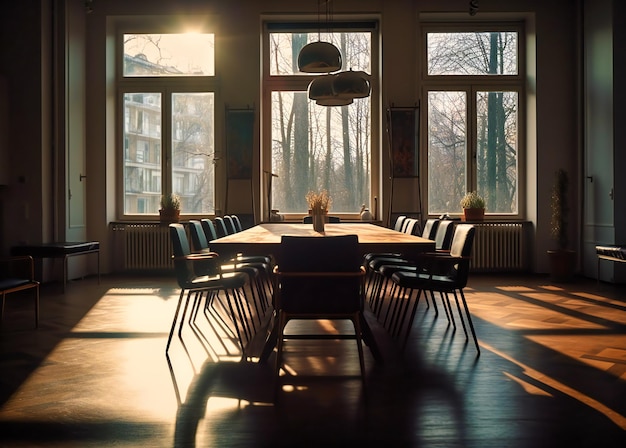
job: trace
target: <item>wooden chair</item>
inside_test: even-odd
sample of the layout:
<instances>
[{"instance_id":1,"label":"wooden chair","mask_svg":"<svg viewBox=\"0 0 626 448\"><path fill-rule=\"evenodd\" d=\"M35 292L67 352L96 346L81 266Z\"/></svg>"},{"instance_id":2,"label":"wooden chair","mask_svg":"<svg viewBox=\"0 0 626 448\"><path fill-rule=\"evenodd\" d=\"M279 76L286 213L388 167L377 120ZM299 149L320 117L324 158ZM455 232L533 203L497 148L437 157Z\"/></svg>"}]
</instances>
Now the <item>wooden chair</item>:
<instances>
[{"instance_id":1,"label":"wooden chair","mask_svg":"<svg viewBox=\"0 0 626 448\"><path fill-rule=\"evenodd\" d=\"M34 279L34 261L32 256L14 256L12 257L0 259L0 293L1 297L0 320L3 321L6 295L30 289L34 289L35 313L35 325L37 329L39 323L40 293L40 283Z\"/></svg>"}]
</instances>

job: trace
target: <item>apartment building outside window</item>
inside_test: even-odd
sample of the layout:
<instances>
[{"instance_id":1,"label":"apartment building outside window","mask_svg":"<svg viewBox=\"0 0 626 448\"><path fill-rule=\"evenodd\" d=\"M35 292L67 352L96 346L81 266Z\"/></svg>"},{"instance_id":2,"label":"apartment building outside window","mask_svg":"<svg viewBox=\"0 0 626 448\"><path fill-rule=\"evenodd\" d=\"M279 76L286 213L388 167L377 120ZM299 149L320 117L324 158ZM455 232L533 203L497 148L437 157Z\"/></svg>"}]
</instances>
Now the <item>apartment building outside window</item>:
<instances>
[{"instance_id":1,"label":"apartment building outside window","mask_svg":"<svg viewBox=\"0 0 626 448\"><path fill-rule=\"evenodd\" d=\"M214 33L154 32L130 32L119 31L118 36L120 69L117 82L122 115L119 121L122 125L121 138L123 153L120 159L124 187L121 192L122 216L158 216L161 195L173 193L180 196L182 214L209 214L215 211L215 177L214 168L215 136L215 100Z\"/></svg>"}]
</instances>

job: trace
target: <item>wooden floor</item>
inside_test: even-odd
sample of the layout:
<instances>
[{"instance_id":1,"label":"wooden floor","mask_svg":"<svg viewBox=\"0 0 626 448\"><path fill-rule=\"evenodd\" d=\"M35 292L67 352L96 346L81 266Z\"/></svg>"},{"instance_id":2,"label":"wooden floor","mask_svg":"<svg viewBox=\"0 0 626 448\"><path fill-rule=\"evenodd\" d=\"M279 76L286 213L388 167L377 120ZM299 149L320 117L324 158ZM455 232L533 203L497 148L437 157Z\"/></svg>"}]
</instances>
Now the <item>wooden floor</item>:
<instances>
[{"instance_id":1,"label":"wooden floor","mask_svg":"<svg viewBox=\"0 0 626 448\"><path fill-rule=\"evenodd\" d=\"M285 386L274 403L273 363L240 362L233 340L216 327L216 320L199 319L196 328L185 327L182 341L175 337L167 359L164 348L179 292L173 278L103 277L100 285L92 278L70 282L64 295L58 283L42 287L40 329L33 329L32 303L25 297L8 297L0 339L0 447L327 447L331 446L440 447L626 447L626 288L579 278L572 284L553 285L543 276L498 277L473 275L466 293L481 347L481 356L459 327L455 332L443 313L421 304L406 351L402 354L381 326L373 326L385 358L383 364L376 363L366 348L366 381L360 383L357 351L353 341L294 342L287 346Z\"/></svg>"}]
</instances>

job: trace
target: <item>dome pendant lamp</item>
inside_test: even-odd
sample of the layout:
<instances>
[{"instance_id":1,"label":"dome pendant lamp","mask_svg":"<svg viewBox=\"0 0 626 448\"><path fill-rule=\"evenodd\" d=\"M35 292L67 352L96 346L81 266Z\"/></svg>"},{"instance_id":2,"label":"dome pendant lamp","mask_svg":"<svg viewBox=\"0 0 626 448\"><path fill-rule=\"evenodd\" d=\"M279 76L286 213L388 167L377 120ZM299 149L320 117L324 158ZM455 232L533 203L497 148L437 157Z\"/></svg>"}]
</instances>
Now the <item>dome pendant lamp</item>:
<instances>
[{"instance_id":1,"label":"dome pendant lamp","mask_svg":"<svg viewBox=\"0 0 626 448\"><path fill-rule=\"evenodd\" d=\"M341 98L364 98L370 95L371 88L368 74L362 71L354 71L351 70L342 72L336 74L333 83L333 91L335 95Z\"/></svg>"},{"instance_id":2,"label":"dome pendant lamp","mask_svg":"<svg viewBox=\"0 0 626 448\"><path fill-rule=\"evenodd\" d=\"M335 95L333 87L337 76L338 75L332 74L317 76L308 86L308 95L310 100L315 100L317 105L326 106L339 106L351 104L353 101L352 97L343 97L341 98Z\"/></svg>"},{"instance_id":3,"label":"dome pendant lamp","mask_svg":"<svg viewBox=\"0 0 626 448\"><path fill-rule=\"evenodd\" d=\"M309 43L302 48L299 53L297 62L299 71L307 73L328 73L340 70L342 66L342 57L338 48L331 43L321 41L320 37L321 31L321 20L320 11L322 2L326 3L326 27L329 27L331 12L331 0L318 0L318 41Z\"/></svg>"},{"instance_id":4,"label":"dome pendant lamp","mask_svg":"<svg viewBox=\"0 0 626 448\"><path fill-rule=\"evenodd\" d=\"M338 48L329 42L317 41L305 45L301 50L298 56L298 67L299 71L307 73L327 73L340 70L342 65L342 59L341 54Z\"/></svg>"},{"instance_id":5,"label":"dome pendant lamp","mask_svg":"<svg viewBox=\"0 0 626 448\"><path fill-rule=\"evenodd\" d=\"M311 81L308 87L308 93L309 99L314 100L328 99L334 97L333 86L335 75L331 74L327 74L325 75L321 75L317 77Z\"/></svg>"}]
</instances>

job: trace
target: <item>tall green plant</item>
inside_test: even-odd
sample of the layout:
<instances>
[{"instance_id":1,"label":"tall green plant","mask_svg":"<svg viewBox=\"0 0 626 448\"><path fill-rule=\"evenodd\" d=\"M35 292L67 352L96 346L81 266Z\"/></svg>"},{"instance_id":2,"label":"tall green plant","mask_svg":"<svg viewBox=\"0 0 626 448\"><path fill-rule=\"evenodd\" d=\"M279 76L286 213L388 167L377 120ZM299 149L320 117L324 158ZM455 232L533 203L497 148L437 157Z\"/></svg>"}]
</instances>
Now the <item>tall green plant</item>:
<instances>
[{"instance_id":1,"label":"tall green plant","mask_svg":"<svg viewBox=\"0 0 626 448\"><path fill-rule=\"evenodd\" d=\"M551 209L552 213L551 220L551 234L559 249L565 249L568 245L568 237L567 233L569 209L568 205L567 196L568 185L569 181L567 171L560 169L555 172L554 182L551 197Z\"/></svg>"}]
</instances>

